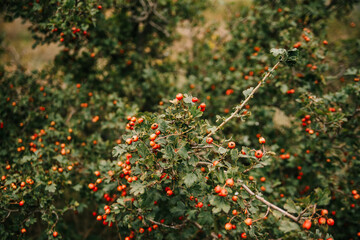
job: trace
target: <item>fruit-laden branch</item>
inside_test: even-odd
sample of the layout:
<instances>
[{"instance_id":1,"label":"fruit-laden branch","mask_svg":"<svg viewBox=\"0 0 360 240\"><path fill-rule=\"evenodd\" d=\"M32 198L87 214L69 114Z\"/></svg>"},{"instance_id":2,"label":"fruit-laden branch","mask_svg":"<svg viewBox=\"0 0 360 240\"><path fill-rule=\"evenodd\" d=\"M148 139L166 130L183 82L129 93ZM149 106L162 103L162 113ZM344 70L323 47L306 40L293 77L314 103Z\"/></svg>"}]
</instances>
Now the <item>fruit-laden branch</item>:
<instances>
[{"instance_id":1,"label":"fruit-laden branch","mask_svg":"<svg viewBox=\"0 0 360 240\"><path fill-rule=\"evenodd\" d=\"M299 218L292 215L286 211L269 202L263 198L257 195L250 189L244 184L240 185L251 195L253 196L265 204L269 207L280 212L285 216L291 219L296 222L300 221L299 220Z\"/></svg>"},{"instance_id":2,"label":"fruit-laden branch","mask_svg":"<svg viewBox=\"0 0 360 240\"><path fill-rule=\"evenodd\" d=\"M184 221L182 224L174 225L168 225L155 221L151 219L147 218L146 219L144 218L146 220L152 223L152 224L156 224L164 227L171 228L177 230L181 229L187 222L188 221Z\"/></svg>"},{"instance_id":3,"label":"fruit-laden branch","mask_svg":"<svg viewBox=\"0 0 360 240\"><path fill-rule=\"evenodd\" d=\"M278 66L279 65L281 61L278 61L273 67L263 78L258 84L252 91L246 99L242 102L240 106L237 107L235 111L231 114L231 116L224 120L215 130L210 132L207 136L208 137L209 137L219 130L221 128L228 122L238 114L239 112L253 96L254 94L260 87L263 83Z\"/></svg>"}]
</instances>

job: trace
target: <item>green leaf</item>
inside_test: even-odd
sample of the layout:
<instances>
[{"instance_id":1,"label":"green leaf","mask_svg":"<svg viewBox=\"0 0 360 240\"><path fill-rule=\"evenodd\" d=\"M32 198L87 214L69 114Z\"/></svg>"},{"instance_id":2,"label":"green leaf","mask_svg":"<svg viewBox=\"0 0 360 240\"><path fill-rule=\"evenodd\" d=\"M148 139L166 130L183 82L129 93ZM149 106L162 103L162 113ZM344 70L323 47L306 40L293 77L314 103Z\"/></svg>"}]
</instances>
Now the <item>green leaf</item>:
<instances>
[{"instance_id":1,"label":"green leaf","mask_svg":"<svg viewBox=\"0 0 360 240\"><path fill-rule=\"evenodd\" d=\"M220 212L223 211L226 213L228 213L230 209L230 204L225 198L221 197L216 197L210 200L210 204L214 206L213 210L211 211L215 214Z\"/></svg>"},{"instance_id":2,"label":"green leaf","mask_svg":"<svg viewBox=\"0 0 360 240\"><path fill-rule=\"evenodd\" d=\"M251 87L243 91L243 95L244 93L245 98L247 98L253 90L255 88Z\"/></svg>"},{"instance_id":3,"label":"green leaf","mask_svg":"<svg viewBox=\"0 0 360 240\"><path fill-rule=\"evenodd\" d=\"M282 213L281 213L278 211L274 211L272 212L274 217L277 219L279 219L283 216Z\"/></svg>"},{"instance_id":4,"label":"green leaf","mask_svg":"<svg viewBox=\"0 0 360 240\"><path fill-rule=\"evenodd\" d=\"M20 160L20 164L23 164L30 161L34 160L32 155L29 156L28 154L27 156L25 156Z\"/></svg>"},{"instance_id":5,"label":"green leaf","mask_svg":"<svg viewBox=\"0 0 360 240\"><path fill-rule=\"evenodd\" d=\"M179 154L179 156L186 160L188 159L188 155L187 150L185 146L184 146L180 148L177 153Z\"/></svg>"},{"instance_id":6,"label":"green leaf","mask_svg":"<svg viewBox=\"0 0 360 240\"><path fill-rule=\"evenodd\" d=\"M330 191L329 189L325 189L323 192L320 188L316 188L315 191L316 194L318 198L317 203L317 205L328 205L331 199L330 195Z\"/></svg>"},{"instance_id":7,"label":"green leaf","mask_svg":"<svg viewBox=\"0 0 360 240\"><path fill-rule=\"evenodd\" d=\"M174 151L172 147L168 145L165 147L164 158L167 159L173 159L174 157Z\"/></svg>"},{"instance_id":8,"label":"green leaf","mask_svg":"<svg viewBox=\"0 0 360 240\"><path fill-rule=\"evenodd\" d=\"M139 155L141 155L142 158L146 158L150 153L148 148L147 148L143 142L139 142L138 146L137 147Z\"/></svg>"},{"instance_id":9,"label":"green leaf","mask_svg":"<svg viewBox=\"0 0 360 240\"><path fill-rule=\"evenodd\" d=\"M194 155L191 155L189 160L188 163L190 165L194 166L199 162L198 158Z\"/></svg>"},{"instance_id":10,"label":"green leaf","mask_svg":"<svg viewBox=\"0 0 360 240\"><path fill-rule=\"evenodd\" d=\"M299 231L301 230L298 224L290 221L288 220L281 220L279 226L280 224L279 230L285 232L285 233L293 231Z\"/></svg>"},{"instance_id":11,"label":"green leaf","mask_svg":"<svg viewBox=\"0 0 360 240\"><path fill-rule=\"evenodd\" d=\"M191 107L190 110L191 115L195 118L200 117L203 115L203 112L198 109L198 107L194 105L194 106Z\"/></svg>"},{"instance_id":12,"label":"green leaf","mask_svg":"<svg viewBox=\"0 0 360 240\"><path fill-rule=\"evenodd\" d=\"M297 213L299 210L298 211L299 207L297 207L292 199L287 199L286 204L285 203L284 207L288 212L293 213Z\"/></svg>"},{"instance_id":13,"label":"green leaf","mask_svg":"<svg viewBox=\"0 0 360 240\"><path fill-rule=\"evenodd\" d=\"M271 54L276 57L278 56L282 56L286 54L288 52L284 49L280 49L272 48L270 51Z\"/></svg>"},{"instance_id":14,"label":"green leaf","mask_svg":"<svg viewBox=\"0 0 360 240\"><path fill-rule=\"evenodd\" d=\"M54 184L47 185L45 188L45 190L50 192L53 193L56 191L56 184L52 183Z\"/></svg>"},{"instance_id":15,"label":"green leaf","mask_svg":"<svg viewBox=\"0 0 360 240\"><path fill-rule=\"evenodd\" d=\"M198 220L199 224L203 225L208 226L212 225L214 221L213 215L209 212L202 211L198 216Z\"/></svg>"},{"instance_id":16,"label":"green leaf","mask_svg":"<svg viewBox=\"0 0 360 240\"><path fill-rule=\"evenodd\" d=\"M143 183L138 182L134 182L131 184L130 193L133 194L135 196L141 194L143 194L145 191L145 185L141 184Z\"/></svg>"},{"instance_id":17,"label":"green leaf","mask_svg":"<svg viewBox=\"0 0 360 240\"><path fill-rule=\"evenodd\" d=\"M188 104L190 103L194 103L192 101L192 96L187 94L184 94L184 96L183 101Z\"/></svg>"},{"instance_id":18,"label":"green leaf","mask_svg":"<svg viewBox=\"0 0 360 240\"><path fill-rule=\"evenodd\" d=\"M118 157L125 153L127 151L120 145L116 146L113 148L112 154L114 157Z\"/></svg>"},{"instance_id":19,"label":"green leaf","mask_svg":"<svg viewBox=\"0 0 360 240\"><path fill-rule=\"evenodd\" d=\"M287 54L288 56L286 60L286 64L289 66L294 66L298 60L299 54L299 53L298 49L294 48L294 49L288 51Z\"/></svg>"},{"instance_id":20,"label":"green leaf","mask_svg":"<svg viewBox=\"0 0 360 240\"><path fill-rule=\"evenodd\" d=\"M75 191L80 191L82 187L82 184L78 184L72 187Z\"/></svg>"},{"instance_id":21,"label":"green leaf","mask_svg":"<svg viewBox=\"0 0 360 240\"><path fill-rule=\"evenodd\" d=\"M62 164L65 164L66 160L66 158L61 155L58 155L54 157L55 160Z\"/></svg>"},{"instance_id":22,"label":"green leaf","mask_svg":"<svg viewBox=\"0 0 360 240\"><path fill-rule=\"evenodd\" d=\"M287 85L286 84L282 84L280 88L281 92L285 94L289 89Z\"/></svg>"},{"instance_id":23,"label":"green leaf","mask_svg":"<svg viewBox=\"0 0 360 240\"><path fill-rule=\"evenodd\" d=\"M180 216L184 215L184 214L186 207L184 203L180 201L178 201L177 204L178 205L170 209L170 212L176 216Z\"/></svg>"},{"instance_id":24,"label":"green leaf","mask_svg":"<svg viewBox=\"0 0 360 240\"><path fill-rule=\"evenodd\" d=\"M184 178L184 182L187 187L191 187L198 179L197 175L193 173L189 173L185 175Z\"/></svg>"},{"instance_id":25,"label":"green leaf","mask_svg":"<svg viewBox=\"0 0 360 240\"><path fill-rule=\"evenodd\" d=\"M166 130L168 126L168 125L165 121L161 120L157 123L159 123L159 130L162 132L166 132Z\"/></svg>"},{"instance_id":26,"label":"green leaf","mask_svg":"<svg viewBox=\"0 0 360 240\"><path fill-rule=\"evenodd\" d=\"M216 174L217 177L220 183L224 183L225 181L225 175L224 171L220 170L221 171L217 171Z\"/></svg>"},{"instance_id":27,"label":"green leaf","mask_svg":"<svg viewBox=\"0 0 360 240\"><path fill-rule=\"evenodd\" d=\"M218 150L219 153L222 154L226 153L228 150L222 147L221 146Z\"/></svg>"},{"instance_id":28,"label":"green leaf","mask_svg":"<svg viewBox=\"0 0 360 240\"><path fill-rule=\"evenodd\" d=\"M230 152L232 162L233 161L237 161L239 157L238 156L238 150L236 149L232 149Z\"/></svg>"}]
</instances>

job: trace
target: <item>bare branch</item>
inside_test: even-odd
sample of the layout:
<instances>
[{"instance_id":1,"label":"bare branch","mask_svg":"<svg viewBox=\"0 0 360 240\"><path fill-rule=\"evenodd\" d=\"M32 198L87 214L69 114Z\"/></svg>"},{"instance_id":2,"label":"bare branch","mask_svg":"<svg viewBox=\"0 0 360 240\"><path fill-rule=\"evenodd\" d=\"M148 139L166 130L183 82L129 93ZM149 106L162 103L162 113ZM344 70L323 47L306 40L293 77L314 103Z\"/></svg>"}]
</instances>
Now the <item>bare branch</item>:
<instances>
[{"instance_id":1,"label":"bare branch","mask_svg":"<svg viewBox=\"0 0 360 240\"><path fill-rule=\"evenodd\" d=\"M170 33L166 30L161 27L152 21L150 21L149 24L158 30L165 34L166 37L169 37L170 35Z\"/></svg>"},{"instance_id":2,"label":"bare branch","mask_svg":"<svg viewBox=\"0 0 360 240\"><path fill-rule=\"evenodd\" d=\"M296 222L298 222L298 218L292 215L286 211L280 208L273 204L261 197L255 194L247 185L243 184L241 186L251 195L253 196L265 204L269 207L280 212L281 213L285 216L291 219Z\"/></svg>"},{"instance_id":3,"label":"bare branch","mask_svg":"<svg viewBox=\"0 0 360 240\"><path fill-rule=\"evenodd\" d=\"M239 112L245 105L253 96L263 83L278 66L280 63L280 61L273 66L273 67L263 78L258 84L252 91L246 99L242 102L240 106L237 107L235 111L231 114L231 116L224 120L215 130L210 132L207 136L208 138L220 129L228 122L238 114Z\"/></svg>"},{"instance_id":4,"label":"bare branch","mask_svg":"<svg viewBox=\"0 0 360 240\"><path fill-rule=\"evenodd\" d=\"M203 166L212 165L212 163L208 162L199 162L195 165L198 166Z\"/></svg>"}]
</instances>

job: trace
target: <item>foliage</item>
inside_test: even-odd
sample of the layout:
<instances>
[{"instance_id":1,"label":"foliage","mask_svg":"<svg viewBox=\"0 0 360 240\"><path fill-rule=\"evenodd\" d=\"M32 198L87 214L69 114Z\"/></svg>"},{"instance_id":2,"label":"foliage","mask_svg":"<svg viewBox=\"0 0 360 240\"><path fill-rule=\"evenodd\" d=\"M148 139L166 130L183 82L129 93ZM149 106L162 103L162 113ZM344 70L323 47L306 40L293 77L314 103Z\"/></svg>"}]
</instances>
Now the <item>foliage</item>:
<instances>
[{"instance_id":1,"label":"foliage","mask_svg":"<svg viewBox=\"0 0 360 240\"><path fill-rule=\"evenodd\" d=\"M349 24L348 14L357 1L280 1L254 0L252 6L229 6L224 34L219 36L217 24L202 26L202 11L210 2L189 0L129 1L43 1L4 1L0 10L5 20L11 21L19 17L29 22L35 45L57 43L61 48L54 61L39 71L29 71L18 62L1 64L0 69L0 142L2 147L0 169L2 177L0 184L1 239L100 239L117 237L121 239L209 239L213 238L238 239L330 239L357 238L359 220L359 143L359 40L350 38L330 41L329 19L335 18ZM170 59L172 42L177 38L176 27L187 19L202 34L195 34L192 49ZM283 123L276 120L279 112L287 116ZM179 76L179 72L185 72L185 77ZM6 45L0 52L7 52Z\"/></svg>"}]
</instances>

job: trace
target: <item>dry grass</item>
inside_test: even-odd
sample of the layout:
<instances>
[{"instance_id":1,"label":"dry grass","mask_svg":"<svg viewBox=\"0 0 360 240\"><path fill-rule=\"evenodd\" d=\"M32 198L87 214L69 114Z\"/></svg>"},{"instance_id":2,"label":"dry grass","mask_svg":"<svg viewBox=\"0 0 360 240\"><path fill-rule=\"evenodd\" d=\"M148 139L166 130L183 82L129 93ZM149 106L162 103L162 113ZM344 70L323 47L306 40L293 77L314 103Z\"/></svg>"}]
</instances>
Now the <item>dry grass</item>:
<instances>
[{"instance_id":1,"label":"dry grass","mask_svg":"<svg viewBox=\"0 0 360 240\"><path fill-rule=\"evenodd\" d=\"M27 30L30 24L28 23L23 24L21 19L18 19L13 22L9 23L0 22L0 31L5 34L5 39L3 44L5 48L5 53L1 61L9 61L13 64L21 64L28 71L41 69L44 65L52 61L61 49L55 44L45 45L40 45L33 49L32 46L34 44L34 40L31 37L31 33ZM11 70L11 64L9 67Z\"/></svg>"}]
</instances>

